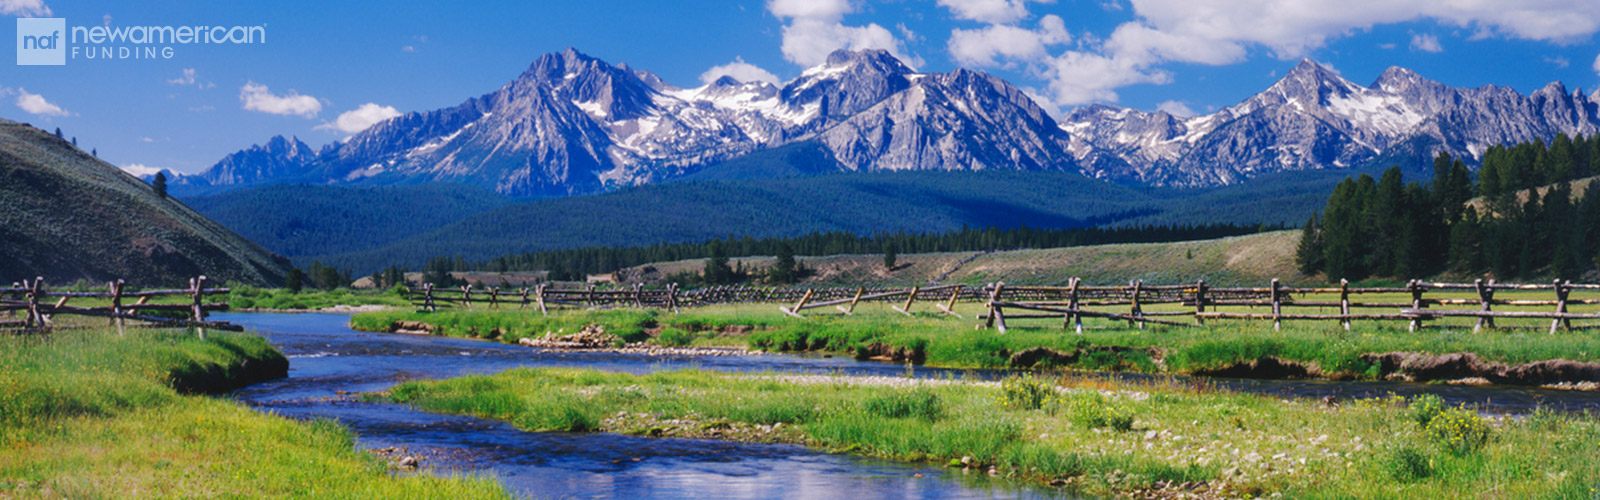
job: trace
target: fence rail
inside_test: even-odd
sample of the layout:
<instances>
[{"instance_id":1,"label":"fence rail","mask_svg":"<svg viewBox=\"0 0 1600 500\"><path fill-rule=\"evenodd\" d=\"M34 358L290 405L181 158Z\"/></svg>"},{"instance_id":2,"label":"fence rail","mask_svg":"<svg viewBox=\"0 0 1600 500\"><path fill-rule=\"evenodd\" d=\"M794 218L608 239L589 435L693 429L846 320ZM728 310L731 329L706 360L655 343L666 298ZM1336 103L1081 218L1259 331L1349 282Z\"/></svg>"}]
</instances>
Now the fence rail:
<instances>
[{"instance_id":1,"label":"fence rail","mask_svg":"<svg viewBox=\"0 0 1600 500\"><path fill-rule=\"evenodd\" d=\"M189 280L189 289L127 291L125 281L119 280L108 283L107 292L80 292L52 291L47 288L42 277L24 281L7 288L0 288L0 311L10 312L23 311L24 320L0 320L0 328L17 328L32 330L55 326L54 317L62 315L72 315L108 318L120 330L124 328L126 320L135 320L163 326L191 326L199 328L202 337L206 328L235 331L242 331L241 327L225 322L205 320L209 312L229 310L229 305L224 302L205 302L206 295L227 295L232 290L225 288L205 288L206 276L198 276ZM110 299L110 305L97 307L70 305L72 299ZM187 303L149 303L153 297L186 296L190 299ZM146 312L185 312L183 318L150 315ZM131 298L134 303L124 303Z\"/></svg>"},{"instance_id":2,"label":"fence rail","mask_svg":"<svg viewBox=\"0 0 1600 500\"><path fill-rule=\"evenodd\" d=\"M1572 329L1574 320L1600 320L1600 313L1573 313L1568 306L1600 304L1600 294L1592 298L1572 298L1572 291L1600 291L1600 284L1574 284L1563 280L1545 284L1506 284L1480 280L1469 284L1411 281L1402 287L1353 287L1343 281L1336 287L1286 287L1275 279L1263 287L1212 287L1202 280L1192 284L1148 285L1136 280L1124 286L1089 286L1072 277L1066 286L1016 286L998 283L977 287L962 284L900 288L775 288L720 286L684 291L672 285L664 289L645 289L639 286L621 290L559 289L542 286L514 290L425 287L408 293L413 304L425 311L482 304L492 307L510 304L547 313L552 308L598 308L624 306L670 309L732 303L776 303L783 314L804 319L803 312L830 308L844 315L853 315L859 303L884 302L897 312L910 316L917 301L931 303L935 313L961 317L955 310L958 303L981 303L987 311L976 318L1004 333L1008 320L1058 318L1063 326L1083 331L1083 317L1125 321L1133 328L1147 325L1202 326L1209 320L1272 321L1276 330L1286 321L1338 321L1348 330L1352 321L1406 321L1413 331L1432 321L1448 318L1475 318L1474 331L1495 326L1494 319L1551 319L1550 330ZM1522 293L1551 292L1550 298L1496 298L1497 291ZM1499 307L1551 307L1549 311L1495 310ZM1237 308L1263 308L1270 312L1241 311ZM1467 298L1436 295L1468 293Z\"/></svg>"}]
</instances>

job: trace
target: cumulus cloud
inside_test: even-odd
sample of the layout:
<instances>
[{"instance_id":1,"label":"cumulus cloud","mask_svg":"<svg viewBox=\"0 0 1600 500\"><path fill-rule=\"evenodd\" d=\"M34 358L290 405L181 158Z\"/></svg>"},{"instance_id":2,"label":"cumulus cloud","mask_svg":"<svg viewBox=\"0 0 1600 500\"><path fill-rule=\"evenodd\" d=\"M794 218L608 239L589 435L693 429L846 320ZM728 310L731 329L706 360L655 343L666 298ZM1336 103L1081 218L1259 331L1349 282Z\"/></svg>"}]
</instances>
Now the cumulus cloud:
<instances>
[{"instance_id":1,"label":"cumulus cloud","mask_svg":"<svg viewBox=\"0 0 1600 500\"><path fill-rule=\"evenodd\" d=\"M52 15L51 9L44 4L42 0L0 0L0 15L24 17L48 17Z\"/></svg>"},{"instance_id":2,"label":"cumulus cloud","mask_svg":"<svg viewBox=\"0 0 1600 500\"><path fill-rule=\"evenodd\" d=\"M788 23L783 27L781 50L787 60L803 66L814 66L824 62L828 54L837 49L861 50L866 49L884 49L913 67L921 66L922 60L906 55L903 42L887 29L874 23L863 26L849 26L842 23L844 15L853 12L854 8L848 0L771 0L767 6L770 13Z\"/></svg>"},{"instance_id":3,"label":"cumulus cloud","mask_svg":"<svg viewBox=\"0 0 1600 500\"><path fill-rule=\"evenodd\" d=\"M974 66L998 66L1003 64L996 59L1030 61L1042 60L1049 56L1047 47L1065 44L1071 41L1071 37L1065 28L1064 22L1059 16L1047 15L1042 18L1037 29L1032 30L1010 25L995 24L979 29L964 30L960 29L953 30L948 45L948 49L955 61L960 64Z\"/></svg>"},{"instance_id":4,"label":"cumulus cloud","mask_svg":"<svg viewBox=\"0 0 1600 500\"><path fill-rule=\"evenodd\" d=\"M280 115L296 115L308 118L314 117L322 110L322 104L315 97L299 94L293 90L283 95L272 94L267 86L250 81L241 88L240 99L243 109L248 110Z\"/></svg>"},{"instance_id":5,"label":"cumulus cloud","mask_svg":"<svg viewBox=\"0 0 1600 500\"><path fill-rule=\"evenodd\" d=\"M215 87L215 84L208 82L202 82L197 79L197 71L192 68L185 68L177 78L167 80L168 85L193 85L198 88L205 89Z\"/></svg>"},{"instance_id":6,"label":"cumulus cloud","mask_svg":"<svg viewBox=\"0 0 1600 500\"><path fill-rule=\"evenodd\" d=\"M323 130L335 130L350 134L354 134L364 130L375 124L394 117L400 116L401 112L390 106L381 106L375 103L366 103L353 110L342 113L332 122L322 124L313 128Z\"/></svg>"},{"instance_id":7,"label":"cumulus cloud","mask_svg":"<svg viewBox=\"0 0 1600 500\"><path fill-rule=\"evenodd\" d=\"M1027 2L1034 1L1041 3L1053 3L1053 0L937 0L938 5L951 9L952 14L959 19L975 21L993 24L1006 24L1018 22L1028 17Z\"/></svg>"},{"instance_id":8,"label":"cumulus cloud","mask_svg":"<svg viewBox=\"0 0 1600 500\"><path fill-rule=\"evenodd\" d=\"M723 65L714 66L701 74L699 78L702 84L708 84L724 76L729 76L741 82L764 82L776 85L782 83L780 79L772 73L755 65L747 63L737 56L734 61Z\"/></svg>"},{"instance_id":9,"label":"cumulus cloud","mask_svg":"<svg viewBox=\"0 0 1600 500\"><path fill-rule=\"evenodd\" d=\"M1410 49L1426 52L1435 53L1443 52L1443 48L1436 36L1429 34L1414 34L1411 40Z\"/></svg>"},{"instance_id":10,"label":"cumulus cloud","mask_svg":"<svg viewBox=\"0 0 1600 500\"><path fill-rule=\"evenodd\" d=\"M1135 20L1117 26L1103 41L1091 33L1077 34L1075 47L1056 54L1041 53L1023 31L1008 28L1017 20L1026 18L1026 4L1020 0L939 0L958 17L987 20L992 25L983 29L952 32L951 55L959 63L977 65L1018 62L1042 69L1038 74L1048 82L1042 93L1060 107L1117 99L1116 89L1129 85L1169 83L1172 77L1162 66L1172 63L1223 65L1244 61L1252 48L1261 48L1281 59L1304 57L1335 39L1383 24L1426 21L1462 28L1480 37L1499 37L1559 43L1577 42L1600 31L1600 9L1593 8L1593 0L1467 0L1443 2L1432 0L1193 0L1128 0ZM1443 50L1437 36L1420 34L1413 37L1412 49L1432 52Z\"/></svg>"},{"instance_id":11,"label":"cumulus cloud","mask_svg":"<svg viewBox=\"0 0 1600 500\"><path fill-rule=\"evenodd\" d=\"M1600 75L1600 55L1597 55L1592 68L1596 71L1597 75Z\"/></svg>"},{"instance_id":12,"label":"cumulus cloud","mask_svg":"<svg viewBox=\"0 0 1600 500\"><path fill-rule=\"evenodd\" d=\"M18 96L14 104L19 108L28 113L41 116L69 116L72 114L55 104L50 102L41 95L31 93L19 87L15 92Z\"/></svg>"},{"instance_id":13,"label":"cumulus cloud","mask_svg":"<svg viewBox=\"0 0 1600 500\"><path fill-rule=\"evenodd\" d=\"M1157 110L1166 112L1176 117L1185 118L1194 116L1198 114L1183 102L1172 100L1168 100L1157 105Z\"/></svg>"}]
</instances>

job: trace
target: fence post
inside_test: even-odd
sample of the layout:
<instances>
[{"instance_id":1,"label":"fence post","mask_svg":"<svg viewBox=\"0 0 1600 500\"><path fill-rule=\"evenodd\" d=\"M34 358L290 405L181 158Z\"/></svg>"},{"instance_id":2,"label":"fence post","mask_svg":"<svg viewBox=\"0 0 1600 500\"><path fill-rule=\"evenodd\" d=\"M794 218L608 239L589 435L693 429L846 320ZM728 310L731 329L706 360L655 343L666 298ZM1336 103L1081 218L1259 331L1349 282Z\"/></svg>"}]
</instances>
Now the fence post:
<instances>
[{"instance_id":1,"label":"fence post","mask_svg":"<svg viewBox=\"0 0 1600 500\"><path fill-rule=\"evenodd\" d=\"M843 312L848 316L853 315L853 310L863 295L865 290L865 287L859 287L849 303L848 307L842 306L836 306L836 308Z\"/></svg>"},{"instance_id":2,"label":"fence post","mask_svg":"<svg viewBox=\"0 0 1600 500\"><path fill-rule=\"evenodd\" d=\"M519 289L520 300L519 309L524 309L528 306L529 302L528 295L529 290L525 285Z\"/></svg>"},{"instance_id":3,"label":"fence post","mask_svg":"<svg viewBox=\"0 0 1600 500\"><path fill-rule=\"evenodd\" d=\"M942 309L944 313L961 318L961 315L957 313L953 310L961 292L963 286L957 286L952 289L952 293L947 303L943 305Z\"/></svg>"},{"instance_id":4,"label":"fence post","mask_svg":"<svg viewBox=\"0 0 1600 500\"><path fill-rule=\"evenodd\" d=\"M39 307L39 300L42 293L42 287L43 277L37 277L31 282L24 280L24 287L27 288L26 295L28 311L25 323L25 328L32 328L36 326L44 327L44 320Z\"/></svg>"},{"instance_id":5,"label":"fence post","mask_svg":"<svg viewBox=\"0 0 1600 500\"><path fill-rule=\"evenodd\" d=\"M1560 279L1556 279L1554 285L1554 289L1557 295L1557 304L1556 313L1563 314L1568 312L1567 303L1570 290L1570 280L1564 284ZM1555 333L1559 325L1564 325L1566 329L1571 330L1570 319L1562 318L1557 318L1552 320L1550 332L1551 334Z\"/></svg>"},{"instance_id":6,"label":"fence post","mask_svg":"<svg viewBox=\"0 0 1600 500\"><path fill-rule=\"evenodd\" d=\"M996 282L991 291L988 303L988 314L986 319L985 326L991 328L996 326L997 307L994 304L1000 297L1002 287L1004 286L1004 282Z\"/></svg>"},{"instance_id":7,"label":"fence post","mask_svg":"<svg viewBox=\"0 0 1600 500\"><path fill-rule=\"evenodd\" d=\"M1130 314L1130 327L1135 325L1135 319L1142 318L1142 310L1140 302L1140 297L1142 289L1142 280L1135 280L1131 282L1132 288L1132 292ZM1146 327L1144 321L1137 321L1137 327L1142 330Z\"/></svg>"},{"instance_id":8,"label":"fence post","mask_svg":"<svg viewBox=\"0 0 1600 500\"><path fill-rule=\"evenodd\" d=\"M202 275L191 280L192 288L192 306L193 320L196 325L198 336L203 339L205 335L204 323L205 317L205 312L203 306L203 290L206 277Z\"/></svg>"},{"instance_id":9,"label":"fence post","mask_svg":"<svg viewBox=\"0 0 1600 500\"><path fill-rule=\"evenodd\" d=\"M469 282L468 284L461 286L462 300L462 304L464 308L471 308L471 299L470 297L472 286Z\"/></svg>"},{"instance_id":10,"label":"fence post","mask_svg":"<svg viewBox=\"0 0 1600 500\"><path fill-rule=\"evenodd\" d=\"M1205 312L1205 300L1206 285L1204 279L1199 279L1195 291L1195 317L1198 325L1204 326L1204 319L1201 315Z\"/></svg>"},{"instance_id":11,"label":"fence post","mask_svg":"<svg viewBox=\"0 0 1600 500\"><path fill-rule=\"evenodd\" d=\"M1069 286L1068 309L1076 311L1080 308L1079 289L1082 279L1078 277L1074 277L1069 280ZM1081 315L1074 313L1069 313L1068 317L1073 321L1077 334L1081 335L1084 329Z\"/></svg>"},{"instance_id":12,"label":"fence post","mask_svg":"<svg viewBox=\"0 0 1600 500\"><path fill-rule=\"evenodd\" d=\"M545 300L545 293L547 284L539 284L536 288L536 298L538 307L542 315L548 316L547 306Z\"/></svg>"},{"instance_id":13,"label":"fence post","mask_svg":"<svg viewBox=\"0 0 1600 500\"><path fill-rule=\"evenodd\" d=\"M642 283L635 283L633 286L633 292L634 300L636 307L643 308L644 304L643 303L641 293L642 295Z\"/></svg>"},{"instance_id":14,"label":"fence post","mask_svg":"<svg viewBox=\"0 0 1600 500\"><path fill-rule=\"evenodd\" d=\"M1351 327L1351 321L1349 317L1350 313L1349 286L1348 279L1341 279L1340 286L1340 307L1341 315L1345 317L1340 321L1346 331L1350 331Z\"/></svg>"},{"instance_id":15,"label":"fence post","mask_svg":"<svg viewBox=\"0 0 1600 500\"><path fill-rule=\"evenodd\" d=\"M125 325L123 315L122 300L124 281L119 279L108 284L112 295L112 312L113 314L112 323L116 325L119 332L119 336L125 333Z\"/></svg>"},{"instance_id":16,"label":"fence post","mask_svg":"<svg viewBox=\"0 0 1600 500\"><path fill-rule=\"evenodd\" d=\"M1270 297L1275 331L1281 331L1281 306L1280 283L1279 279L1273 278L1270 283Z\"/></svg>"},{"instance_id":17,"label":"fence post","mask_svg":"<svg viewBox=\"0 0 1600 500\"><path fill-rule=\"evenodd\" d=\"M595 307L595 285L589 284L587 287L585 298L586 304L591 308Z\"/></svg>"},{"instance_id":18,"label":"fence post","mask_svg":"<svg viewBox=\"0 0 1600 500\"><path fill-rule=\"evenodd\" d=\"M1492 306L1495 280L1491 279L1486 286L1482 279L1476 279L1474 284L1480 300L1480 312L1488 312L1492 311ZM1493 318L1488 316L1480 316L1474 328L1475 333L1480 331L1483 327L1487 326L1491 328L1495 327Z\"/></svg>"},{"instance_id":19,"label":"fence post","mask_svg":"<svg viewBox=\"0 0 1600 500\"><path fill-rule=\"evenodd\" d=\"M784 308L780 305L780 310L791 316L802 319L804 319L804 316L800 315L799 312L812 296L815 290L813 289L807 289L806 291L799 301L791 308Z\"/></svg>"},{"instance_id":20,"label":"fence post","mask_svg":"<svg viewBox=\"0 0 1600 500\"><path fill-rule=\"evenodd\" d=\"M670 283L668 287L668 303L675 314L679 311L677 299L677 283Z\"/></svg>"},{"instance_id":21,"label":"fence post","mask_svg":"<svg viewBox=\"0 0 1600 500\"><path fill-rule=\"evenodd\" d=\"M499 286L494 286L490 288L490 307L493 308L498 309L498 298Z\"/></svg>"},{"instance_id":22,"label":"fence post","mask_svg":"<svg viewBox=\"0 0 1600 500\"><path fill-rule=\"evenodd\" d=\"M1422 300L1423 289L1420 284L1420 280L1413 279L1408 284L1408 288L1412 296L1412 309L1419 310L1424 307ZM1414 332L1418 330L1422 327L1422 317L1420 314L1413 317L1409 323L1409 331Z\"/></svg>"},{"instance_id":23,"label":"fence post","mask_svg":"<svg viewBox=\"0 0 1600 500\"><path fill-rule=\"evenodd\" d=\"M912 316L910 309L920 288L919 286L913 286L909 292L906 301L903 306L895 309L907 316Z\"/></svg>"},{"instance_id":24,"label":"fence post","mask_svg":"<svg viewBox=\"0 0 1600 500\"><path fill-rule=\"evenodd\" d=\"M433 296L433 289L434 285L431 283L424 283L424 307L426 307L429 312L436 312L436 307Z\"/></svg>"}]
</instances>

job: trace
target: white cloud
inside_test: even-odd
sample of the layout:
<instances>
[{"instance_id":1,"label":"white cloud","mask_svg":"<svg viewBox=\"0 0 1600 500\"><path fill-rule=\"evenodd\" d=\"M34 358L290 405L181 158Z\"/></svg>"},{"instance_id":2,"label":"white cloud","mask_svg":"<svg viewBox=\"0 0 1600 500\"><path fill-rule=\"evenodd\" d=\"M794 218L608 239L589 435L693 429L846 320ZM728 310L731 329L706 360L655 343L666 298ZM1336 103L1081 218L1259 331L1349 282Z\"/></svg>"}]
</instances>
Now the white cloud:
<instances>
[{"instance_id":1,"label":"white cloud","mask_svg":"<svg viewBox=\"0 0 1600 500\"><path fill-rule=\"evenodd\" d=\"M1597 75L1600 75L1600 55L1597 55L1592 68L1596 71Z\"/></svg>"},{"instance_id":2,"label":"white cloud","mask_svg":"<svg viewBox=\"0 0 1600 500\"><path fill-rule=\"evenodd\" d=\"M380 105L373 103L366 103L353 110L342 113L332 122L316 126L315 129L330 130L335 130L350 134L354 134L364 130L375 124L394 117L401 116L400 112L393 107Z\"/></svg>"},{"instance_id":3,"label":"white cloud","mask_svg":"<svg viewBox=\"0 0 1600 500\"><path fill-rule=\"evenodd\" d=\"M992 22L988 28L953 32L950 47L953 60L965 64L982 65L997 61L1020 62L1042 70L1037 72L1048 81L1044 93L1058 107L1115 100L1117 88L1137 84L1164 84L1173 80L1163 66L1172 63L1223 65L1242 62L1253 48L1260 47L1277 57L1285 59L1304 57L1332 40L1383 24L1426 21L1462 28L1479 37L1499 37L1561 43L1579 42L1600 30L1600 9L1594 8L1594 0L1301 0L1128 0L1136 20L1119 25L1103 42L1092 33L1077 34L1075 47L1059 54L1042 54L1018 31L1001 29L1018 19L1025 19L1027 4L1019 0L970 1L939 0L959 17L982 17ZM1437 51L1443 48L1435 35L1416 35L1411 44L1416 50ZM976 9L956 10L955 4L988 5L991 15L979 16ZM1001 34L1010 35L1011 43L1001 43Z\"/></svg>"},{"instance_id":4,"label":"white cloud","mask_svg":"<svg viewBox=\"0 0 1600 500\"><path fill-rule=\"evenodd\" d=\"M1411 40L1410 49L1433 53L1438 53L1444 51L1436 36L1429 34L1414 34Z\"/></svg>"},{"instance_id":5,"label":"white cloud","mask_svg":"<svg viewBox=\"0 0 1600 500\"><path fill-rule=\"evenodd\" d=\"M1563 69L1570 67L1571 61L1565 57L1557 56L1554 57L1546 56L1541 59L1547 63Z\"/></svg>"},{"instance_id":6,"label":"white cloud","mask_svg":"<svg viewBox=\"0 0 1600 500\"><path fill-rule=\"evenodd\" d=\"M406 45L401 48L402 52L414 53L416 50L414 46L410 45Z\"/></svg>"},{"instance_id":7,"label":"white cloud","mask_svg":"<svg viewBox=\"0 0 1600 500\"><path fill-rule=\"evenodd\" d=\"M153 175L159 172L166 171L170 172L170 170L164 168L148 166L143 164L133 163L119 166L120 169L137 177L141 177Z\"/></svg>"},{"instance_id":8,"label":"white cloud","mask_svg":"<svg viewBox=\"0 0 1600 500\"><path fill-rule=\"evenodd\" d=\"M782 83L780 79L772 73L755 65L747 63L737 56L734 61L729 63L712 67L702 74L699 78L702 84L708 84L724 76L729 76L742 82L764 82L776 85Z\"/></svg>"},{"instance_id":9,"label":"white cloud","mask_svg":"<svg viewBox=\"0 0 1600 500\"><path fill-rule=\"evenodd\" d=\"M839 49L859 50L866 49L884 49L914 68L923 64L919 58L908 57L904 50L904 44L887 29L875 23L862 26L849 26L842 23L844 15L853 12L853 7L848 0L771 0L768 4L769 13L789 23L783 27L781 50L787 60L803 66L813 66L823 63L829 53Z\"/></svg>"},{"instance_id":10,"label":"white cloud","mask_svg":"<svg viewBox=\"0 0 1600 500\"><path fill-rule=\"evenodd\" d=\"M167 83L171 85L192 85L196 83L196 70L192 68L185 68L182 71L180 76L176 78L167 80Z\"/></svg>"},{"instance_id":11,"label":"white cloud","mask_svg":"<svg viewBox=\"0 0 1600 500\"><path fill-rule=\"evenodd\" d=\"M1166 112L1171 115L1181 118L1191 117L1198 114L1184 103L1176 100L1168 100L1157 105L1157 110Z\"/></svg>"},{"instance_id":12,"label":"white cloud","mask_svg":"<svg viewBox=\"0 0 1600 500\"><path fill-rule=\"evenodd\" d=\"M25 89L19 88L15 90L18 96L15 102L16 106L28 113L43 116L69 116L72 114L55 104L47 101L44 97L38 94L29 93Z\"/></svg>"},{"instance_id":13,"label":"white cloud","mask_svg":"<svg viewBox=\"0 0 1600 500\"><path fill-rule=\"evenodd\" d=\"M999 66L998 58L1010 60L1039 61L1049 57L1047 47L1069 43L1072 37L1066 30L1062 19L1054 15L1046 15L1040 21L1038 29L1030 30L1010 25L990 25L984 28L968 30L958 29L952 31L948 49L956 63L971 66Z\"/></svg>"},{"instance_id":14,"label":"white cloud","mask_svg":"<svg viewBox=\"0 0 1600 500\"><path fill-rule=\"evenodd\" d=\"M146 143L152 143L156 141L152 138L148 137L142 137L138 139L140 140L138 141Z\"/></svg>"},{"instance_id":15,"label":"white cloud","mask_svg":"<svg viewBox=\"0 0 1600 500\"><path fill-rule=\"evenodd\" d=\"M322 110L322 105L315 97L299 94L292 90L283 96L272 94L267 86L250 81L241 88L240 99L243 109L248 110L280 115L296 115L308 118L314 117Z\"/></svg>"},{"instance_id":16,"label":"white cloud","mask_svg":"<svg viewBox=\"0 0 1600 500\"><path fill-rule=\"evenodd\" d=\"M0 0L0 15L16 16L21 17L47 17L52 15L51 9L44 4L42 0Z\"/></svg>"},{"instance_id":17,"label":"white cloud","mask_svg":"<svg viewBox=\"0 0 1600 500\"><path fill-rule=\"evenodd\" d=\"M1027 2L1032 1L1043 3L1053 3L1053 0L938 0L938 5L948 8L959 19L975 21L992 24L1008 24L1020 21L1028 17Z\"/></svg>"}]
</instances>

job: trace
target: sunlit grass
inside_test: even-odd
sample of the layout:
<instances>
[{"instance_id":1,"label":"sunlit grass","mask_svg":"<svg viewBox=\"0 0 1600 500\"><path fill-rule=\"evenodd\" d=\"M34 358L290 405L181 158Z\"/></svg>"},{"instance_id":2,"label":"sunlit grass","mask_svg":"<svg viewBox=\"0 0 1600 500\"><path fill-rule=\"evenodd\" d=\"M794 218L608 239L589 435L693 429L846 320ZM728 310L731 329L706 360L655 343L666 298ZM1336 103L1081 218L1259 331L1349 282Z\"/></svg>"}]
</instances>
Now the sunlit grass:
<instances>
[{"instance_id":1,"label":"sunlit grass","mask_svg":"<svg viewBox=\"0 0 1600 500\"><path fill-rule=\"evenodd\" d=\"M131 329L124 335L98 329L61 331L48 336L0 336L0 498L503 498L507 496L493 479L390 475L382 460L356 449L349 432L333 422L301 423L254 411L226 399L182 395L171 389L172 382L199 375L236 377L245 362L260 363L279 354L259 336L210 332L204 340L182 331Z\"/></svg>"},{"instance_id":2,"label":"sunlit grass","mask_svg":"<svg viewBox=\"0 0 1600 500\"><path fill-rule=\"evenodd\" d=\"M1041 378L1056 389L1036 405L1021 405L995 384L926 382L914 388L845 383L812 377L726 375L694 370L632 375L570 369L516 369L496 375L400 384L388 394L393 400L431 410L500 419L533 431L603 431L655 435L694 434L709 423L728 422L759 430L780 424L794 432L728 432L724 439L799 442L822 449L941 464L953 462L1026 482L1057 482L1084 494L1134 493L1169 483L1199 482L1225 496L1245 497L1281 493L1290 498L1469 498L1487 496L1499 498L1587 498L1600 483L1600 462L1592 459L1600 441L1600 423L1591 417L1540 413L1530 418L1489 420L1450 408L1441 412L1463 421L1444 431L1418 423L1401 398L1349 402L1338 408L1307 400L1283 400L1155 383L1131 385L1056 377ZM1477 424L1488 436L1476 447L1460 448L1449 437Z\"/></svg>"}]
</instances>

